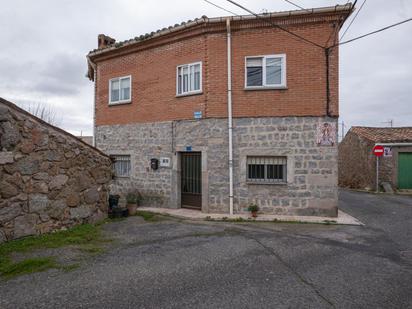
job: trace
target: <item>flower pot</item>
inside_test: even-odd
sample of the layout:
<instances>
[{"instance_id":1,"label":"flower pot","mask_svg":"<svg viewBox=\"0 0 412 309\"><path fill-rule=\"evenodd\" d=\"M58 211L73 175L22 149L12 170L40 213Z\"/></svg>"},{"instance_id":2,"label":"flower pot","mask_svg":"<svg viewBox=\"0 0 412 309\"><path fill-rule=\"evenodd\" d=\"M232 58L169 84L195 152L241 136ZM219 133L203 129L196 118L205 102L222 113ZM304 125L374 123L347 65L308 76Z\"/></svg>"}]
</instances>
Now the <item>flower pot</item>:
<instances>
[{"instance_id":1,"label":"flower pot","mask_svg":"<svg viewBox=\"0 0 412 309\"><path fill-rule=\"evenodd\" d=\"M127 204L127 207L129 215L132 216L136 214L137 210L137 204Z\"/></svg>"},{"instance_id":2,"label":"flower pot","mask_svg":"<svg viewBox=\"0 0 412 309\"><path fill-rule=\"evenodd\" d=\"M251 213L253 218L256 218L257 216L257 211L252 211Z\"/></svg>"}]
</instances>

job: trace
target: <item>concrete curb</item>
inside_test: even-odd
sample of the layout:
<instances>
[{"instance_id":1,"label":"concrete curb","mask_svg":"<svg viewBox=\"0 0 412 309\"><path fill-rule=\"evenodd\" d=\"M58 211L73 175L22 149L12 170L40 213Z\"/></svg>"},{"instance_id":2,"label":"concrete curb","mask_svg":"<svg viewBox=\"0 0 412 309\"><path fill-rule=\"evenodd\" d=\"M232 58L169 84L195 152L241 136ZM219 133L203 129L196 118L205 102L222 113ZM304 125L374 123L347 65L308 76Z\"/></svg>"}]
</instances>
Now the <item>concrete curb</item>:
<instances>
[{"instance_id":1,"label":"concrete curb","mask_svg":"<svg viewBox=\"0 0 412 309\"><path fill-rule=\"evenodd\" d=\"M257 218L253 218L248 214L236 214L232 215L224 214L202 213L201 211L181 208L179 209L175 209L151 207L139 207L138 210L151 212L183 219L191 220L212 221L240 221L242 220L246 222L285 222L323 224L352 225L363 226L364 224L359 220L340 210L338 212L338 217L329 217L307 216L292 216L270 215L263 214L258 216Z\"/></svg>"},{"instance_id":2,"label":"concrete curb","mask_svg":"<svg viewBox=\"0 0 412 309\"><path fill-rule=\"evenodd\" d=\"M412 196L412 190L398 191L400 190L396 191L392 192L393 193L379 191L379 192L374 191L370 190L359 189L349 188L342 188L342 187L338 189L350 192L355 192L372 194L377 195L399 196Z\"/></svg>"}]
</instances>

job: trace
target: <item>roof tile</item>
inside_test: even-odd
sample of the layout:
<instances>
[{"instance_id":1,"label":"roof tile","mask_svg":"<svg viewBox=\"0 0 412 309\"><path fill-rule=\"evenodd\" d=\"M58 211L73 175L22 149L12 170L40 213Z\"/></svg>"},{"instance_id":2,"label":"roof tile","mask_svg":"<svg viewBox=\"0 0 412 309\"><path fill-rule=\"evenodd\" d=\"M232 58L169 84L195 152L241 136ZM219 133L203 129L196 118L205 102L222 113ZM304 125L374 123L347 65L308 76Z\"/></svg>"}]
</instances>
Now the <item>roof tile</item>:
<instances>
[{"instance_id":1,"label":"roof tile","mask_svg":"<svg viewBox=\"0 0 412 309\"><path fill-rule=\"evenodd\" d=\"M365 127L355 126L350 129L350 131L356 134L374 142L378 142L382 143L389 142L412 142L412 127Z\"/></svg>"}]
</instances>

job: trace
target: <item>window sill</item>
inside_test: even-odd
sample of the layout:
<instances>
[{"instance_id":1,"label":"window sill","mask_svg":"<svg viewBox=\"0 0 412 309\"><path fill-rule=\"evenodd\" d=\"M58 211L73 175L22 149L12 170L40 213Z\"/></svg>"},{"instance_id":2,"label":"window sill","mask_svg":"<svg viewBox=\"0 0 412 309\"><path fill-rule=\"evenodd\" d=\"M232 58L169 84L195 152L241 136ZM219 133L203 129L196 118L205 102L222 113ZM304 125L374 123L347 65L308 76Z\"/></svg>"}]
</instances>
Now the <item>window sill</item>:
<instances>
[{"instance_id":1,"label":"window sill","mask_svg":"<svg viewBox=\"0 0 412 309\"><path fill-rule=\"evenodd\" d=\"M289 88L286 86L257 86L253 87L245 87L244 90L246 91L263 90L286 90Z\"/></svg>"},{"instance_id":2,"label":"window sill","mask_svg":"<svg viewBox=\"0 0 412 309\"><path fill-rule=\"evenodd\" d=\"M197 92L193 92L182 94L178 94L177 93L176 98L190 96L194 95L198 95L203 94L203 91L195 91Z\"/></svg>"},{"instance_id":3,"label":"window sill","mask_svg":"<svg viewBox=\"0 0 412 309\"><path fill-rule=\"evenodd\" d=\"M132 102L132 100L127 100L127 101L111 102L108 103L109 106L114 106L118 105L131 104Z\"/></svg>"},{"instance_id":4,"label":"window sill","mask_svg":"<svg viewBox=\"0 0 412 309\"><path fill-rule=\"evenodd\" d=\"M263 182L246 181L246 184L249 185L272 185L285 186L289 183L285 182L267 182L261 181Z\"/></svg>"}]
</instances>

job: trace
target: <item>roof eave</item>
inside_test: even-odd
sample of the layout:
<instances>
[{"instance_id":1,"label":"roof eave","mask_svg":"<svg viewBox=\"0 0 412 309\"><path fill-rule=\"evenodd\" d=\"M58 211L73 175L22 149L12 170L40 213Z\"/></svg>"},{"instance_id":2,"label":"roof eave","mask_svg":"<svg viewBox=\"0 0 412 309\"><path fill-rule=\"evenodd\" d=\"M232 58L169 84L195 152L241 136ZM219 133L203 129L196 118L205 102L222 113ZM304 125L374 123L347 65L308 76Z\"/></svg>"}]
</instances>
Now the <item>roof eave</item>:
<instances>
[{"instance_id":1,"label":"roof eave","mask_svg":"<svg viewBox=\"0 0 412 309\"><path fill-rule=\"evenodd\" d=\"M314 14L319 15L323 14L346 13L343 21L346 20L353 10L352 3L328 7L298 10L258 14L259 17L252 15L229 16L209 18L205 16L190 22L184 23L177 26L158 31L143 39L132 39L125 41L116 43L103 49L96 49L88 53L89 57L93 58L116 49L120 49L124 47L145 42L152 39L171 33L176 32L202 24L209 23L218 23L225 22L228 18L232 21L239 21L254 20L260 18L267 18L271 19L273 18L305 16Z\"/></svg>"}]
</instances>

